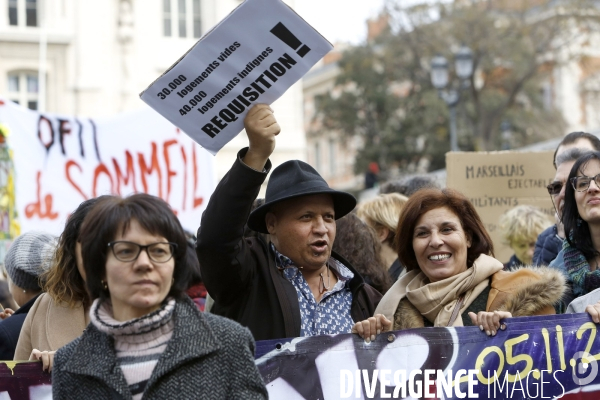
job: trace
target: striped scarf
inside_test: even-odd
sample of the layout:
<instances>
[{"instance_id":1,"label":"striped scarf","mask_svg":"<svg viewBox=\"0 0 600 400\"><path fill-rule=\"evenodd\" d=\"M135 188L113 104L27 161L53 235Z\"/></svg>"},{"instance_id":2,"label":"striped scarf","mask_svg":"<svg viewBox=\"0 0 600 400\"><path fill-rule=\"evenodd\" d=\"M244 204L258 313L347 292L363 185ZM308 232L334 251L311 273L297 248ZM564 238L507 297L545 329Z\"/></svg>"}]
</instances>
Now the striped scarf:
<instances>
[{"instance_id":1,"label":"striped scarf","mask_svg":"<svg viewBox=\"0 0 600 400\"><path fill-rule=\"evenodd\" d=\"M173 334L174 322L172 317L175 305L175 300L171 298L164 302L161 308L140 318L124 322L114 320L112 306L109 300L105 301L95 300L90 310L90 320L97 329L113 337L117 363L125 378L134 400L141 399L152 372Z\"/></svg>"},{"instance_id":2,"label":"striped scarf","mask_svg":"<svg viewBox=\"0 0 600 400\"><path fill-rule=\"evenodd\" d=\"M600 287L600 270L598 269L591 271L587 260L583 253L574 246L570 245L568 240L564 240L563 245L563 255L565 268L572 285L572 290L575 297L579 297L588 293ZM571 235L571 240L573 240Z\"/></svg>"}]
</instances>

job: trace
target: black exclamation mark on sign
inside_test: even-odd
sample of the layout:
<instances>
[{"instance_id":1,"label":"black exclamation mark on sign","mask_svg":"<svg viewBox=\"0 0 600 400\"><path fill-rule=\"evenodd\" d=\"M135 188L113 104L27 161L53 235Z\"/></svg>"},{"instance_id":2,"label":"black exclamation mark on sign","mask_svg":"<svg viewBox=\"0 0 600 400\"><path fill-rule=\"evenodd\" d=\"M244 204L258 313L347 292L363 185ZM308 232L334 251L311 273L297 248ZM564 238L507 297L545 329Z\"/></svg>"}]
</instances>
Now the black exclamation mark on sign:
<instances>
[{"instance_id":1,"label":"black exclamation mark on sign","mask_svg":"<svg viewBox=\"0 0 600 400\"><path fill-rule=\"evenodd\" d=\"M295 50L299 56L304 57L311 49L307 45L303 45L301 41L293 34L280 22L274 27L269 31L272 33L289 46Z\"/></svg>"}]
</instances>

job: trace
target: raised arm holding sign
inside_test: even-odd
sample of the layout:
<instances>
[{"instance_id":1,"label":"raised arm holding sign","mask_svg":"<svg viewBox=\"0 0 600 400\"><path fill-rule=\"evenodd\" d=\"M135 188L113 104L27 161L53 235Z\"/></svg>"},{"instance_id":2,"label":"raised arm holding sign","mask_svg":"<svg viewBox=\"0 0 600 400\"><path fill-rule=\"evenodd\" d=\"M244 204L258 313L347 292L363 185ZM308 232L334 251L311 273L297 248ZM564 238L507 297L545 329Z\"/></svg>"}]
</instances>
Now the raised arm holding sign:
<instances>
[{"instance_id":1,"label":"raised arm holding sign","mask_svg":"<svg viewBox=\"0 0 600 400\"><path fill-rule=\"evenodd\" d=\"M336 229L335 220L350 212L356 204L355 198L350 194L333 190L311 166L298 160L287 161L274 170L268 183L264 205L251 212L251 206L271 168L269 158L275 147L275 137L280 131L270 106L262 104L252 107L244 121L250 144L249 148L241 150L235 163L216 188L204 213L198 235L197 251L205 284L215 303L210 312L233 319L250 329L256 340L343 333L349 333L353 324L372 315L381 295L366 283L348 262L332 252ZM250 229L270 235L269 244L258 237L243 238L246 221Z\"/></svg>"},{"instance_id":2,"label":"raised arm holding sign","mask_svg":"<svg viewBox=\"0 0 600 400\"><path fill-rule=\"evenodd\" d=\"M248 151L242 161L250 167L258 171L262 171L266 164L275 147L275 136L279 134L280 128L273 115L272 109L266 105L262 104L256 106L248 113L247 122L248 127L247 132L249 140L249 147Z\"/></svg>"}]
</instances>

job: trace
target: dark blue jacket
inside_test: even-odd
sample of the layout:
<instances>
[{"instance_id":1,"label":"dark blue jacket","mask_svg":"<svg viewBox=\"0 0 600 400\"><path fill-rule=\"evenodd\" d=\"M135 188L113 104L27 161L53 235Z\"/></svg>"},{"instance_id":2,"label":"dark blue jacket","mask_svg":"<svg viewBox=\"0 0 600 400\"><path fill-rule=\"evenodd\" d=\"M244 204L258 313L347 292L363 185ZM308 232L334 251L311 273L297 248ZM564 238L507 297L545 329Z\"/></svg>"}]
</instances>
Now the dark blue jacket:
<instances>
[{"instance_id":1,"label":"dark blue jacket","mask_svg":"<svg viewBox=\"0 0 600 400\"><path fill-rule=\"evenodd\" d=\"M549 265L551 261L555 259L558 254L562 249L563 241L557 234L557 229L555 224L545 230L539 235L535 245L535 248L532 262L534 266Z\"/></svg>"},{"instance_id":2,"label":"dark blue jacket","mask_svg":"<svg viewBox=\"0 0 600 400\"><path fill-rule=\"evenodd\" d=\"M508 262L504 264L504 270L508 271L516 269L516 268L524 266L524 264L515 256L517 255L512 255Z\"/></svg>"},{"instance_id":3,"label":"dark blue jacket","mask_svg":"<svg viewBox=\"0 0 600 400\"><path fill-rule=\"evenodd\" d=\"M16 347L20 332L27 314L39 295L38 295L26 303L21 307L11 316L4 320L0 321L0 360L13 360Z\"/></svg>"}]
</instances>

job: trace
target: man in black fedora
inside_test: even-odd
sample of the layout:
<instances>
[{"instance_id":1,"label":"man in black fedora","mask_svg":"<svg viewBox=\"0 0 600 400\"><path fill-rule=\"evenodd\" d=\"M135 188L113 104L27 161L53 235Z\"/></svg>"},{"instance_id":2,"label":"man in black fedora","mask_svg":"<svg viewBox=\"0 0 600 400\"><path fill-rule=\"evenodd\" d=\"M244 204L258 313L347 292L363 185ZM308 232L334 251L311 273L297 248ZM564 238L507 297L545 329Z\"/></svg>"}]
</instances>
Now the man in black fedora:
<instances>
[{"instance_id":1,"label":"man in black fedora","mask_svg":"<svg viewBox=\"0 0 600 400\"><path fill-rule=\"evenodd\" d=\"M331 189L319 174L308 164L295 160L285 162L274 170L268 183L264 204L250 213L252 204L271 168L270 156L275 148L275 137L281 131L270 107L263 104L252 107L244 121L250 147L241 150L233 166L216 188L203 215L198 235L197 251L206 288L215 302L210 312L230 318L249 328L256 340L343 333L350 333L353 323L372 316L381 296L376 290L369 286L350 264L331 251L336 231L335 220L352 211L357 201L352 195ZM270 244L257 237L244 238L243 233L246 221L250 229L270 235Z\"/></svg>"}]
</instances>

